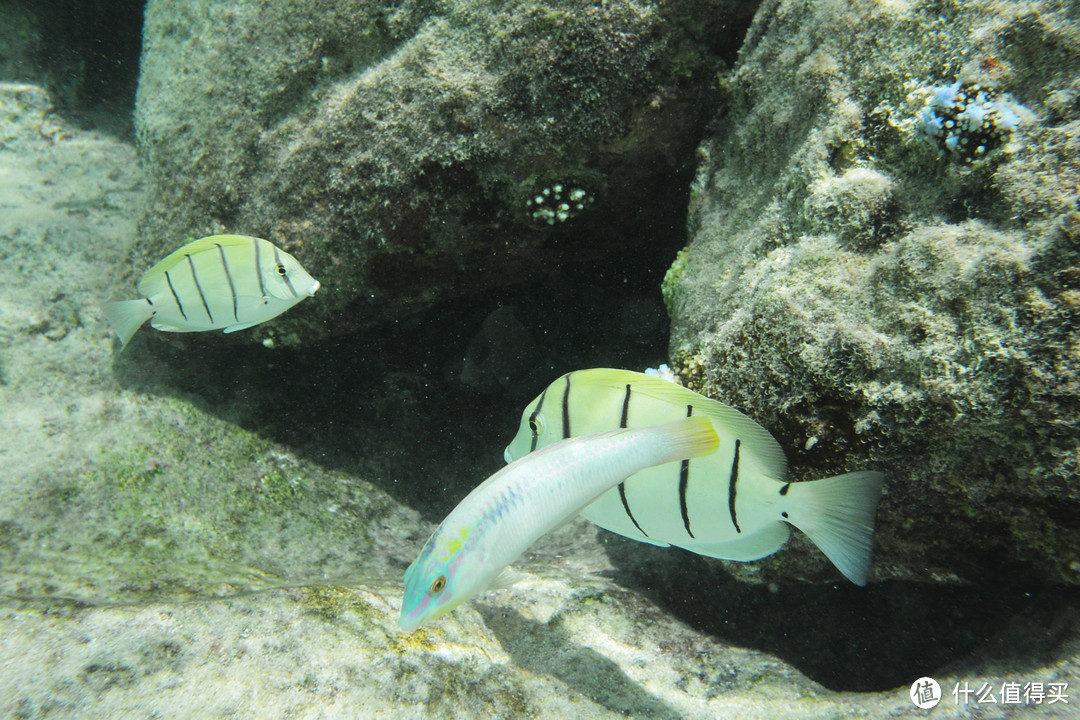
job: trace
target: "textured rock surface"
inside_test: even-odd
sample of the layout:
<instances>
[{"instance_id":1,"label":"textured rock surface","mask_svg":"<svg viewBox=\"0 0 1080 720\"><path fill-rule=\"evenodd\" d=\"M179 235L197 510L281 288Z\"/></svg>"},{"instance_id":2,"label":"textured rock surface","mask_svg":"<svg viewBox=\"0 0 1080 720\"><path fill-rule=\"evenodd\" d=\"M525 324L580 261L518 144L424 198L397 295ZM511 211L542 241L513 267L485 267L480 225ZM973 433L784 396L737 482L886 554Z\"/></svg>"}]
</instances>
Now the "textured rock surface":
<instances>
[{"instance_id":1,"label":"textured rock surface","mask_svg":"<svg viewBox=\"0 0 1080 720\"><path fill-rule=\"evenodd\" d=\"M732 55L755 3L716 2L518 3L484 1L375 3L364 0L276 3L151 0L148 5L136 119L139 144L148 169L151 200L133 260L138 273L186 238L225 229L266 237L292 251L326 288L307 317L286 316L280 324L309 337L405 315L434 301L478 292L572 260L594 259L641 243L681 205L702 123L714 101L720 52ZM594 200L578 218L552 227L531 217L527 202L557 184L583 189Z\"/></svg>"},{"instance_id":2,"label":"textured rock surface","mask_svg":"<svg viewBox=\"0 0 1080 720\"><path fill-rule=\"evenodd\" d=\"M1077 331L1080 231L1077 189L1080 178L1080 26L1069 3L768 3L761 8L730 81L730 108L716 119L717 135L702 146L703 163L691 193L691 236L683 271L669 276L673 358L693 385L748 412L782 439L799 479L876 466L889 473L876 542L876 577L975 580L1004 573L1051 582L1080 583L1080 348ZM993 83L1030 109L1012 148L971 166L943 156L918 138L912 126L925 97L919 89L958 79ZM819 577L824 565L818 552L781 553L763 566L763 577Z\"/></svg>"},{"instance_id":3,"label":"textured rock surface","mask_svg":"<svg viewBox=\"0 0 1080 720\"><path fill-rule=\"evenodd\" d=\"M168 398L153 371L141 374L142 387L123 392L112 367L110 332L96 310L115 278L100 270L120 258L135 235L134 219L144 199L142 176L130 145L96 133L82 132L47 114L51 104L45 91L32 85L0 84L0 146L7 152L5 206L0 226L0 347L0 559L0 595L95 603L140 602L155 597L174 599L312 580L396 576L402 559L393 548L409 544L402 536L417 531L417 516L362 479L312 463L283 446L233 424L241 416L223 417L234 398L221 394L218 416L194 401L190 381L200 376L190 371Z\"/></svg>"},{"instance_id":4,"label":"textured rock surface","mask_svg":"<svg viewBox=\"0 0 1080 720\"><path fill-rule=\"evenodd\" d=\"M269 592L228 600L161 606L49 611L0 609L0 627L6 640L0 647L0 713L7 717L77 717L89 706L103 717L147 716L179 718L239 715L267 718L348 718L390 715L396 718L637 718L641 720L690 720L778 718L784 720L884 717L926 717L908 700L908 688L874 694L829 692L767 654L725 645L695 633L629 593L569 572L556 577L536 578L457 613L453 619L406 637L393 621L395 588L311 588ZM993 664L937 677L948 694L960 679L976 689L988 681L997 690L1003 682L1064 682L1075 688L1080 677L1074 664L1004 672ZM980 717L1073 718L1071 707L1060 703L1041 707L986 705ZM933 713L933 717L970 718L970 707L957 706L949 695Z\"/></svg>"}]
</instances>

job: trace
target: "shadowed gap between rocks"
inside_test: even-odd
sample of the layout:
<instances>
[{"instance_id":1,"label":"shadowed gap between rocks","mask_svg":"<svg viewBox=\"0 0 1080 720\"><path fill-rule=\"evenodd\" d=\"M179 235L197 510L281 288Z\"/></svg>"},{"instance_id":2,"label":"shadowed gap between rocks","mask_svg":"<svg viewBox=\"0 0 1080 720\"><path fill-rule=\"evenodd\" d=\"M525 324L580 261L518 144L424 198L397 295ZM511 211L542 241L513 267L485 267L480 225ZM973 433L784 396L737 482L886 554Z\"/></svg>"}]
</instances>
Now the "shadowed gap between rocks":
<instances>
[{"instance_id":1,"label":"shadowed gap between rocks","mask_svg":"<svg viewBox=\"0 0 1080 720\"><path fill-rule=\"evenodd\" d=\"M12 49L12 56L0 63L1 79L45 85L56 108L68 119L75 120L85 128L96 127L129 140L133 134L133 113L142 45L142 29L146 0L40 0L21 9L31 21L25 32L38 37Z\"/></svg>"},{"instance_id":2,"label":"shadowed gap between rocks","mask_svg":"<svg viewBox=\"0 0 1080 720\"><path fill-rule=\"evenodd\" d=\"M614 579L625 587L639 590L696 629L735 644L775 654L830 690L870 692L902 687L922 676L940 674L942 670L964 674L997 662L1012 672L1042 667L1061 657L1064 643L1080 626L1080 589L1015 585L1010 568L996 567L988 559L983 580L978 586L938 585L897 581L880 582L861 588L846 582L834 584L752 584L736 581L715 562L678 549L650 547L604 531L605 548L617 569Z\"/></svg>"},{"instance_id":3,"label":"shadowed gap between rocks","mask_svg":"<svg viewBox=\"0 0 1080 720\"><path fill-rule=\"evenodd\" d=\"M309 347L270 350L221 333L175 334L142 329L115 362L116 377L127 388L150 393L173 395L275 441L323 465L365 477L399 501L420 510L431 521L439 521L468 490L502 465L503 449L516 432L523 406L560 374L583 367L606 365L642 369L666 360L667 319L659 295L659 282L676 249L656 246L601 270L591 264L557 268L532 282L407 315L385 325L356 330ZM303 303L291 312L304 312Z\"/></svg>"}]
</instances>

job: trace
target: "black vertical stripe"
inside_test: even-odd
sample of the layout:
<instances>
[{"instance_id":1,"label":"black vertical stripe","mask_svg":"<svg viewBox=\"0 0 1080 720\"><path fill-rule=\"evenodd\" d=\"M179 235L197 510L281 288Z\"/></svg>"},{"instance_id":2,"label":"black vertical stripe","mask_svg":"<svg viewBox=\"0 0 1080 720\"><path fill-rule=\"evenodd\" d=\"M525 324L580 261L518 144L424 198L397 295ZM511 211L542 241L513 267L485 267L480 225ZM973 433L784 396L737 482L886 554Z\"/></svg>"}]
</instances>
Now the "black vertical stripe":
<instances>
[{"instance_id":1,"label":"black vertical stripe","mask_svg":"<svg viewBox=\"0 0 1080 720\"><path fill-rule=\"evenodd\" d=\"M232 297L234 315L234 319L239 322L236 290L233 280L222 245L215 243L216 247L218 248L220 257Z\"/></svg>"},{"instance_id":2,"label":"black vertical stripe","mask_svg":"<svg viewBox=\"0 0 1080 720\"><path fill-rule=\"evenodd\" d=\"M569 438L571 430L570 426L569 409L569 399L571 387L570 373L565 376L566 384L562 401L562 435L563 439Z\"/></svg>"},{"instance_id":3,"label":"black vertical stripe","mask_svg":"<svg viewBox=\"0 0 1080 720\"><path fill-rule=\"evenodd\" d=\"M254 247L255 269L256 277L258 278L260 291L262 297L267 297L267 293L261 266L261 249L260 240L257 238L252 238Z\"/></svg>"},{"instance_id":4,"label":"black vertical stripe","mask_svg":"<svg viewBox=\"0 0 1080 720\"><path fill-rule=\"evenodd\" d=\"M188 321L188 318L173 285L168 270L165 273L166 280L172 295L185 321Z\"/></svg>"},{"instance_id":5,"label":"black vertical stripe","mask_svg":"<svg viewBox=\"0 0 1080 720\"><path fill-rule=\"evenodd\" d=\"M687 502L687 496L690 464L688 459L683 459L680 468L679 494L680 498L680 506L682 517L687 534L692 538L696 537L691 530ZM693 405L687 405L687 417L692 417Z\"/></svg>"},{"instance_id":6,"label":"black vertical stripe","mask_svg":"<svg viewBox=\"0 0 1080 720\"><path fill-rule=\"evenodd\" d=\"M631 395L631 386L628 382L625 387L625 393L622 408L620 423L619 428L627 428L629 404Z\"/></svg>"},{"instance_id":7,"label":"black vertical stripe","mask_svg":"<svg viewBox=\"0 0 1080 720\"><path fill-rule=\"evenodd\" d=\"M740 440L736 437L733 462L729 480L729 511L731 520L738 534L741 533L736 514L736 489L738 476L740 445Z\"/></svg>"},{"instance_id":8,"label":"black vertical stripe","mask_svg":"<svg viewBox=\"0 0 1080 720\"><path fill-rule=\"evenodd\" d=\"M290 277L281 261L278 248L274 245L274 255L277 271L284 280L288 288L294 297L298 296Z\"/></svg>"},{"instance_id":9,"label":"black vertical stripe","mask_svg":"<svg viewBox=\"0 0 1080 720\"><path fill-rule=\"evenodd\" d=\"M618 486L619 494L625 512L634 525L643 536L649 537L648 533L646 533L637 521L630 509L625 490L625 483L620 482Z\"/></svg>"},{"instance_id":10,"label":"black vertical stripe","mask_svg":"<svg viewBox=\"0 0 1080 720\"><path fill-rule=\"evenodd\" d=\"M626 494L625 486L625 482L620 482L618 488L620 499L625 512L634 525L643 536L649 537L640 525L634 516L630 508ZM629 404L631 395L631 386L628 382L625 387L625 393L622 408L619 428L627 428Z\"/></svg>"},{"instance_id":11,"label":"black vertical stripe","mask_svg":"<svg viewBox=\"0 0 1080 720\"><path fill-rule=\"evenodd\" d=\"M184 255L187 259L194 283L198 292L204 308L210 320L210 324L214 324L214 320L195 270L191 255Z\"/></svg>"},{"instance_id":12,"label":"black vertical stripe","mask_svg":"<svg viewBox=\"0 0 1080 720\"><path fill-rule=\"evenodd\" d=\"M528 421L531 433L531 443L530 452L535 451L537 448L539 433L539 429L536 421L542 408L547 391L546 387L540 397L536 407L530 415Z\"/></svg>"}]
</instances>

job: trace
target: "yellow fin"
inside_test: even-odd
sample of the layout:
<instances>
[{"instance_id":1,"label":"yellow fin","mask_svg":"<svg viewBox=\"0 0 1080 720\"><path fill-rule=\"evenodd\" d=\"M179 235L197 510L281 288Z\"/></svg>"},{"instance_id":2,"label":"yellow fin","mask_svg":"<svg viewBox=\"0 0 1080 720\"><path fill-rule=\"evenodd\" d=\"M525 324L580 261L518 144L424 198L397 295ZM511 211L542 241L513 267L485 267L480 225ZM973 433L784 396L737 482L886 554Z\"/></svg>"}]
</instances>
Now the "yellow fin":
<instances>
[{"instance_id":1,"label":"yellow fin","mask_svg":"<svg viewBox=\"0 0 1080 720\"><path fill-rule=\"evenodd\" d=\"M153 284L161 280L166 271L170 270L187 255L193 255L213 248L217 245L224 247L244 245L250 245L253 241L260 242L268 242L250 236L232 235L213 235L190 242L170 254L150 268L140 281L138 287L139 292L146 296Z\"/></svg>"},{"instance_id":2,"label":"yellow fin","mask_svg":"<svg viewBox=\"0 0 1080 720\"><path fill-rule=\"evenodd\" d=\"M718 432L725 432L753 446L765 469L773 479L783 481L787 474L787 462L785 453L776 439L762 426L736 409L674 383L641 373L624 370L605 368L598 368L577 371L572 373L574 384L588 383L609 387L619 392L628 384L632 385L634 392L677 406L692 405L696 414L704 415L713 421Z\"/></svg>"}]
</instances>

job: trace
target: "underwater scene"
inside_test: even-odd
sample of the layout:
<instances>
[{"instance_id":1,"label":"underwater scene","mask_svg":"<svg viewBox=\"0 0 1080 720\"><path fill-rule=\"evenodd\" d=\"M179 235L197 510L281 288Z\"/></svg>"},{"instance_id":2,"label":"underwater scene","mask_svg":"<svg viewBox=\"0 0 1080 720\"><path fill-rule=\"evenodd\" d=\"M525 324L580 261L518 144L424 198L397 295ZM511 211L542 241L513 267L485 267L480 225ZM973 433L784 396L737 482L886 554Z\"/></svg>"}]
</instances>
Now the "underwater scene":
<instances>
[{"instance_id":1,"label":"underwater scene","mask_svg":"<svg viewBox=\"0 0 1080 720\"><path fill-rule=\"evenodd\" d=\"M13 0L0 4L0 719L71 718L829 720L841 718L1080 718L1080 3L1075 0L545 0Z\"/></svg>"}]
</instances>

